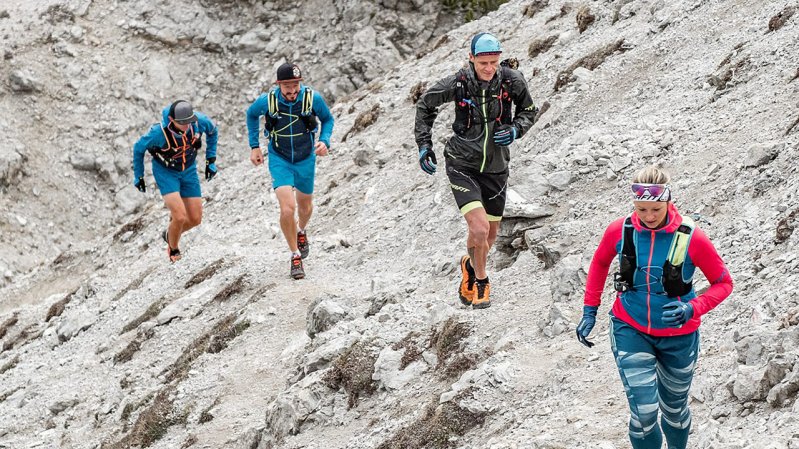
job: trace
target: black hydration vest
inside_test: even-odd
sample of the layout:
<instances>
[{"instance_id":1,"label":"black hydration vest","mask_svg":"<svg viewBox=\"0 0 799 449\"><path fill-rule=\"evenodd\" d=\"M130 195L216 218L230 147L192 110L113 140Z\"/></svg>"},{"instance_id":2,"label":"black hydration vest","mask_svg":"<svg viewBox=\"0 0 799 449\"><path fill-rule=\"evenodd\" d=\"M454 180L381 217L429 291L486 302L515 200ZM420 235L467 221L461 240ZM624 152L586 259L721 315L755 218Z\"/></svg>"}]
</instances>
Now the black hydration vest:
<instances>
[{"instance_id":1,"label":"black hydration vest","mask_svg":"<svg viewBox=\"0 0 799 449\"><path fill-rule=\"evenodd\" d=\"M661 282L668 297L672 298L682 296L690 292L692 288L692 280L685 282L682 276L682 270L688 251L689 242L696 224L690 217L683 217L683 221L674 234L663 268L663 275ZM635 247L634 236L635 230L632 223L632 218L628 216L623 225L622 249L620 256L620 267L618 272L614 273L614 287L617 292L624 292L634 290L634 276L638 267L637 260L637 252Z\"/></svg>"},{"instance_id":2,"label":"black hydration vest","mask_svg":"<svg viewBox=\"0 0 799 449\"><path fill-rule=\"evenodd\" d=\"M465 71L461 69L456 76L455 102L456 106L456 114L455 121L452 126L453 130L456 134L462 135L474 125L482 126L485 122L475 123L472 108L479 108L471 98L467 85L467 77ZM501 61L499 69L502 77L499 94L495 98L499 101L500 107L500 112L494 119L500 124L504 124L508 125L512 124L512 100L510 96L511 88L511 80L507 69L516 69L518 66L518 61L514 57ZM482 117L479 113L476 117ZM489 120L487 116L483 120Z\"/></svg>"},{"instance_id":3,"label":"black hydration vest","mask_svg":"<svg viewBox=\"0 0 799 449\"><path fill-rule=\"evenodd\" d=\"M172 131L161 125L161 129L166 141L166 147L162 148L151 148L149 150L154 159L169 169L179 171L183 171L195 161L198 152L202 146L202 141L199 135L194 130L193 124L180 136L180 140Z\"/></svg>"}]
</instances>

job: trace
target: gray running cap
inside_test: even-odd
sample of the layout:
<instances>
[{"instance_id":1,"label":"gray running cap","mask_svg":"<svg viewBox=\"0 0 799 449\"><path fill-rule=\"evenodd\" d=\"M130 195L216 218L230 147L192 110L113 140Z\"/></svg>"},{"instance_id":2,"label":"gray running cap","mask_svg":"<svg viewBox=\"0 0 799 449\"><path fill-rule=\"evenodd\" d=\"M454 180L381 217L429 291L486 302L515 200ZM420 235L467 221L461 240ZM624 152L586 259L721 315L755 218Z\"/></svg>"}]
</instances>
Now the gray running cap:
<instances>
[{"instance_id":1,"label":"gray running cap","mask_svg":"<svg viewBox=\"0 0 799 449\"><path fill-rule=\"evenodd\" d=\"M172 117L175 122L179 124L187 124L192 123L197 121L197 117L194 113L192 105L189 102L180 100L176 102L173 107Z\"/></svg>"}]
</instances>

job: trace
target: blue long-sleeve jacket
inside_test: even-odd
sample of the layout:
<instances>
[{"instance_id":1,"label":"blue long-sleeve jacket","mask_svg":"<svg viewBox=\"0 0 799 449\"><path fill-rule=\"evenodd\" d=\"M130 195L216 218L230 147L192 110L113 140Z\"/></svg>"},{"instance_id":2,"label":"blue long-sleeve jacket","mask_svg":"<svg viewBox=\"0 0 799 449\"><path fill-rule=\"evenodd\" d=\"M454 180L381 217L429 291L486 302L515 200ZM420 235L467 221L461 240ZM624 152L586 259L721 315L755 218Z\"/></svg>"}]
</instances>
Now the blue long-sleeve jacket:
<instances>
[{"instance_id":1,"label":"blue long-sleeve jacket","mask_svg":"<svg viewBox=\"0 0 799 449\"><path fill-rule=\"evenodd\" d=\"M303 98L306 93L305 86L301 85L297 99L293 102L289 102L282 96L278 87L273 88L276 94L279 113L272 133L267 129L263 132L269 139L268 151L270 155L276 154L293 163L301 161L311 156L313 152L315 133L319 132L318 139L329 147L334 124L334 119L322 96L317 92L313 90L313 113L321 123L321 128L308 130L303 120L299 118L301 112ZM248 109L246 115L249 144L251 148L260 148L259 136L260 132L260 116L268 116L268 92L259 96Z\"/></svg>"},{"instance_id":2,"label":"blue long-sleeve jacket","mask_svg":"<svg viewBox=\"0 0 799 449\"><path fill-rule=\"evenodd\" d=\"M173 138L179 141L184 136L195 136L198 140L203 133L206 137L206 146L205 153L206 159L216 158L218 137L217 127L212 120L202 113L196 112L197 121L191 124L190 129L184 134L175 133L168 128L169 120L168 116L169 106L162 111L162 123L152 125L148 132L135 143L133 149L133 160L134 182L144 175L144 155L146 151L154 155L154 160L169 168L183 170L193 165L197 155L196 147L190 146L177 154L180 156L179 165L170 167L161 156L168 147L166 133L172 133Z\"/></svg>"}]
</instances>

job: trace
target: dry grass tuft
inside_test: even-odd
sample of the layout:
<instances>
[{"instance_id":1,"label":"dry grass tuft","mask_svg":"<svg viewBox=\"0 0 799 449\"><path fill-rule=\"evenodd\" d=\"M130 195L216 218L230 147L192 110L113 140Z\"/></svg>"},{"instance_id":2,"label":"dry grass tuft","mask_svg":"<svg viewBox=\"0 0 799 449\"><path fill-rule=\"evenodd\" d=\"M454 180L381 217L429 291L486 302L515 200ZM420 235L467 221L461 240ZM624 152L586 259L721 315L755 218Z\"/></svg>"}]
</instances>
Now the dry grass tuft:
<instances>
[{"instance_id":1,"label":"dry grass tuft","mask_svg":"<svg viewBox=\"0 0 799 449\"><path fill-rule=\"evenodd\" d=\"M1 375L10 370L14 368L19 362L19 355L15 355L13 358L6 363L4 365L0 366L0 375Z\"/></svg>"},{"instance_id":2,"label":"dry grass tuft","mask_svg":"<svg viewBox=\"0 0 799 449\"><path fill-rule=\"evenodd\" d=\"M785 136L786 136L791 133L796 126L799 125L799 117L797 117L795 121L791 124L787 130L786 129Z\"/></svg>"},{"instance_id":3,"label":"dry grass tuft","mask_svg":"<svg viewBox=\"0 0 799 449\"><path fill-rule=\"evenodd\" d=\"M140 215L122 226L120 228L114 235L113 238L115 241L120 239L123 235L129 232L135 234L142 230L145 225L144 220L144 216Z\"/></svg>"},{"instance_id":4,"label":"dry grass tuft","mask_svg":"<svg viewBox=\"0 0 799 449\"><path fill-rule=\"evenodd\" d=\"M251 323L246 320L233 324L232 326L219 329L217 333L212 336L206 352L215 354L220 352L226 348L230 342L250 327Z\"/></svg>"},{"instance_id":5,"label":"dry grass tuft","mask_svg":"<svg viewBox=\"0 0 799 449\"><path fill-rule=\"evenodd\" d=\"M438 397L434 398L426 408L423 414L418 420L402 429L380 445L377 449L411 449L434 448L453 448L458 446L457 437L462 436L472 429L484 424L487 413L483 412L476 413L460 407L457 402L466 394L472 394L467 390L452 401L438 405Z\"/></svg>"},{"instance_id":6,"label":"dry grass tuft","mask_svg":"<svg viewBox=\"0 0 799 449\"><path fill-rule=\"evenodd\" d=\"M4 321L0 326L0 340L7 334L8 330L12 328L18 321L18 313L14 312L11 317Z\"/></svg>"},{"instance_id":7,"label":"dry grass tuft","mask_svg":"<svg viewBox=\"0 0 799 449\"><path fill-rule=\"evenodd\" d=\"M376 122L380 115L381 110L380 105L375 103L370 110L362 112L357 116L353 125L343 138L341 142L345 142L350 135L354 135L364 130Z\"/></svg>"},{"instance_id":8,"label":"dry grass tuft","mask_svg":"<svg viewBox=\"0 0 799 449\"><path fill-rule=\"evenodd\" d=\"M528 55L530 58L534 58L540 54L545 53L556 43L558 39L558 35L553 35L546 38L537 38L531 42L528 48Z\"/></svg>"},{"instance_id":9,"label":"dry grass tuft","mask_svg":"<svg viewBox=\"0 0 799 449\"><path fill-rule=\"evenodd\" d=\"M772 32L776 31L783 27L787 22L796 12L796 7L792 6L787 6L779 13L770 19L768 26L768 30Z\"/></svg>"},{"instance_id":10,"label":"dry grass tuft","mask_svg":"<svg viewBox=\"0 0 799 449\"><path fill-rule=\"evenodd\" d=\"M141 324L157 316L166 305L167 301L162 298L152 303L144 313L130 322L125 325L120 333L123 334L131 330L135 329Z\"/></svg>"},{"instance_id":11,"label":"dry grass tuft","mask_svg":"<svg viewBox=\"0 0 799 449\"><path fill-rule=\"evenodd\" d=\"M573 81L573 71L579 67L583 67L589 70L593 70L600 66L609 56L618 51L625 52L624 44L624 40L621 39L613 43L608 44L583 57L558 74L554 88L556 92Z\"/></svg>"},{"instance_id":12,"label":"dry grass tuft","mask_svg":"<svg viewBox=\"0 0 799 449\"><path fill-rule=\"evenodd\" d=\"M549 2L548 0L535 0L523 8L522 12L524 16L529 17L527 18L532 18L548 6Z\"/></svg>"},{"instance_id":13,"label":"dry grass tuft","mask_svg":"<svg viewBox=\"0 0 799 449\"><path fill-rule=\"evenodd\" d=\"M220 258L207 266L197 273L188 281L186 283L184 287L185 289L189 289L195 285L199 284L210 278L214 276L219 269L224 265L224 259Z\"/></svg>"},{"instance_id":14,"label":"dry grass tuft","mask_svg":"<svg viewBox=\"0 0 799 449\"><path fill-rule=\"evenodd\" d=\"M68 294L62 299L53 304L48 310L45 321L47 322L54 317L60 316L65 309L66 305L70 302L80 288L77 288Z\"/></svg>"},{"instance_id":15,"label":"dry grass tuft","mask_svg":"<svg viewBox=\"0 0 799 449\"><path fill-rule=\"evenodd\" d=\"M410 88L409 96L407 97L407 101L415 105L419 99L422 95L427 89L427 82L423 81L420 81Z\"/></svg>"},{"instance_id":16,"label":"dry grass tuft","mask_svg":"<svg viewBox=\"0 0 799 449\"><path fill-rule=\"evenodd\" d=\"M576 16L576 20L579 32L582 33L592 24L595 22L596 18L592 13L588 5L584 5L579 8Z\"/></svg>"},{"instance_id":17,"label":"dry grass tuft","mask_svg":"<svg viewBox=\"0 0 799 449\"><path fill-rule=\"evenodd\" d=\"M186 348L176 361L165 370L167 382L180 381L187 375L193 361L206 352L213 353L217 353L226 348L230 341L239 335L250 326L249 320L236 323L237 314L231 314L221 320L208 332L195 340Z\"/></svg>"},{"instance_id":18,"label":"dry grass tuft","mask_svg":"<svg viewBox=\"0 0 799 449\"><path fill-rule=\"evenodd\" d=\"M724 91L737 85L736 78L740 78L740 75L750 67L750 59L748 56L744 56L734 64L728 63L726 69L719 75L712 75L708 77L708 83L715 87L717 91Z\"/></svg>"},{"instance_id":19,"label":"dry grass tuft","mask_svg":"<svg viewBox=\"0 0 799 449\"><path fill-rule=\"evenodd\" d=\"M224 302L243 291L246 285L245 280L246 275L241 275L236 279L226 286L216 294L212 300L212 302Z\"/></svg>"},{"instance_id":20,"label":"dry grass tuft","mask_svg":"<svg viewBox=\"0 0 799 449\"><path fill-rule=\"evenodd\" d=\"M397 351L401 349L405 350L401 359L400 366L400 370L404 370L409 365L420 358L427 346L429 348L429 342L418 342L419 334L416 332L411 332L402 340L396 343L392 347L393 350Z\"/></svg>"},{"instance_id":21,"label":"dry grass tuft","mask_svg":"<svg viewBox=\"0 0 799 449\"><path fill-rule=\"evenodd\" d=\"M9 397L18 391L22 389L23 388L19 386L9 390L4 393L0 394L0 403L2 403Z\"/></svg>"},{"instance_id":22,"label":"dry grass tuft","mask_svg":"<svg viewBox=\"0 0 799 449\"><path fill-rule=\"evenodd\" d=\"M435 329L430 338L431 347L435 350L438 358L439 368L444 366L445 362L451 355L462 352L463 340L469 336L472 330L469 325L458 321L456 317L451 317L443 323L439 329Z\"/></svg>"},{"instance_id":23,"label":"dry grass tuft","mask_svg":"<svg viewBox=\"0 0 799 449\"><path fill-rule=\"evenodd\" d=\"M570 13L572 9L572 5L567 3L563 5L562 4L560 11L556 14L547 19L545 23L549 24L551 22L561 18L565 17Z\"/></svg>"},{"instance_id":24,"label":"dry grass tuft","mask_svg":"<svg viewBox=\"0 0 799 449\"><path fill-rule=\"evenodd\" d=\"M112 300L112 302L115 302L122 298L124 295L130 291L138 289L146 278L148 276L156 269L154 267L144 272L124 288L117 293Z\"/></svg>"},{"instance_id":25,"label":"dry grass tuft","mask_svg":"<svg viewBox=\"0 0 799 449\"><path fill-rule=\"evenodd\" d=\"M186 449L192 446L198 442L198 439L196 435L192 434L187 437L187 438L181 446L181 449Z\"/></svg>"},{"instance_id":26,"label":"dry grass tuft","mask_svg":"<svg viewBox=\"0 0 799 449\"><path fill-rule=\"evenodd\" d=\"M779 220L776 229L776 233L774 241L777 244L783 243L789 239L793 233L797 225L798 219L799 209L794 209L791 213Z\"/></svg>"},{"instance_id":27,"label":"dry grass tuft","mask_svg":"<svg viewBox=\"0 0 799 449\"><path fill-rule=\"evenodd\" d=\"M114 356L113 360L113 364L124 363L131 360L134 354L139 351L143 343L153 337L155 333L153 329L148 329L143 332L139 332L135 338L121 351Z\"/></svg>"},{"instance_id":28,"label":"dry grass tuft","mask_svg":"<svg viewBox=\"0 0 799 449\"><path fill-rule=\"evenodd\" d=\"M157 394L148 408L143 411L138 417L130 432L119 441L110 445L104 445L103 449L126 449L132 447L148 447L163 437L171 426L181 424L185 425L188 413L176 410L170 396L172 392L170 388L166 388Z\"/></svg>"},{"instance_id":29,"label":"dry grass tuft","mask_svg":"<svg viewBox=\"0 0 799 449\"><path fill-rule=\"evenodd\" d=\"M377 356L367 344L359 341L333 361L332 368L324 375L324 381L333 389L344 388L348 395L348 407L352 408L356 406L360 396L369 395L375 391L376 387L372 377Z\"/></svg>"},{"instance_id":30,"label":"dry grass tuft","mask_svg":"<svg viewBox=\"0 0 799 449\"><path fill-rule=\"evenodd\" d=\"M12 349L18 345L18 344L22 345L28 342L41 336L42 332L34 333L33 330L36 326L36 324L32 323L22 329L17 335L8 339L2 346L2 351L7 351Z\"/></svg>"}]
</instances>

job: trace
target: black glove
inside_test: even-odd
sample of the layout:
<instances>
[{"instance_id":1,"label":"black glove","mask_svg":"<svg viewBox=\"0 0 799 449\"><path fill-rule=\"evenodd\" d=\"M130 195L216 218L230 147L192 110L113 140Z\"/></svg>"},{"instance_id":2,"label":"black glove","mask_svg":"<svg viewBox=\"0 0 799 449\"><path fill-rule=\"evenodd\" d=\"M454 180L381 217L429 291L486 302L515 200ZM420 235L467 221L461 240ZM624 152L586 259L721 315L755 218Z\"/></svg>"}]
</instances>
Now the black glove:
<instances>
[{"instance_id":1,"label":"black glove","mask_svg":"<svg viewBox=\"0 0 799 449\"><path fill-rule=\"evenodd\" d=\"M431 148L427 147L423 147L419 149L419 163L422 170L426 173L431 175L435 173L437 165L437 160L435 154Z\"/></svg>"},{"instance_id":2,"label":"black glove","mask_svg":"<svg viewBox=\"0 0 799 449\"><path fill-rule=\"evenodd\" d=\"M218 170L215 164L216 158L212 157L207 159L206 160L205 177L206 181L210 181L216 175Z\"/></svg>"},{"instance_id":3,"label":"black glove","mask_svg":"<svg viewBox=\"0 0 799 449\"><path fill-rule=\"evenodd\" d=\"M143 177L140 177L134 184L134 185L140 192L145 193L146 191L146 185Z\"/></svg>"},{"instance_id":4,"label":"black glove","mask_svg":"<svg viewBox=\"0 0 799 449\"><path fill-rule=\"evenodd\" d=\"M202 147L202 139L199 137L198 137L192 142L192 146L194 149L199 151Z\"/></svg>"}]
</instances>

